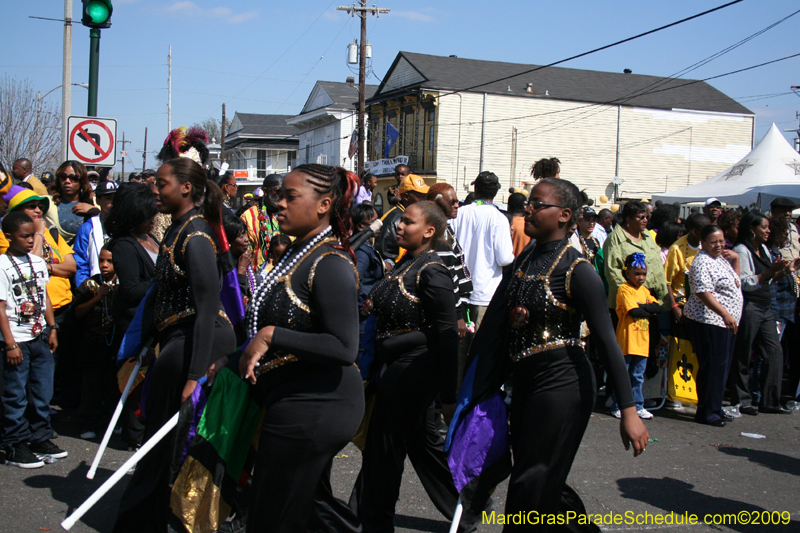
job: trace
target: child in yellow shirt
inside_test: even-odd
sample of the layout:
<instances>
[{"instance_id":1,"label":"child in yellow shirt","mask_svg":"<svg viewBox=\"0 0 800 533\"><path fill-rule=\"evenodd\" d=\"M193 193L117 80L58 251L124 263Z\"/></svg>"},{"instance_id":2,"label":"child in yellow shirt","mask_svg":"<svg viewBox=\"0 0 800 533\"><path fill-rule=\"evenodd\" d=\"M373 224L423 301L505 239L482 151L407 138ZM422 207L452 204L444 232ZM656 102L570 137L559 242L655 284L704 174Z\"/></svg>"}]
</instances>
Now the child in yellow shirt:
<instances>
[{"instance_id":1,"label":"child in yellow shirt","mask_svg":"<svg viewBox=\"0 0 800 533\"><path fill-rule=\"evenodd\" d=\"M623 275L627 282L619 288L616 298L617 306L616 310L619 318L616 335L628 369L633 396L637 407L637 414L643 419L650 419L654 416L645 409L642 388L649 349L649 318L659 312L660 307L656 300L644 285L647 275L647 268L644 254L637 252L627 256L624 264ZM615 400L611 414L620 419L620 412Z\"/></svg>"}]
</instances>

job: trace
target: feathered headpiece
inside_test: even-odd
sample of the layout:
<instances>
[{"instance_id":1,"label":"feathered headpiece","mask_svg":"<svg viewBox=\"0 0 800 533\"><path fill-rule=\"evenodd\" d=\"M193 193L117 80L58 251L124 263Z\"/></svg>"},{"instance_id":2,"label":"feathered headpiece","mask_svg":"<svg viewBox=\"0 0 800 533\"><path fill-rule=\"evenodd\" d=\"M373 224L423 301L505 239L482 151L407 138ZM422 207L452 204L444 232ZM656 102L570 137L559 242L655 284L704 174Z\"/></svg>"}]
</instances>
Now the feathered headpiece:
<instances>
[{"instance_id":1,"label":"feathered headpiece","mask_svg":"<svg viewBox=\"0 0 800 533\"><path fill-rule=\"evenodd\" d=\"M207 165L209 157L209 152L206 144L209 140L205 131L197 125L189 129L182 126L171 131L164 142L164 144L157 157L162 163L178 157L188 157L205 167Z\"/></svg>"}]
</instances>

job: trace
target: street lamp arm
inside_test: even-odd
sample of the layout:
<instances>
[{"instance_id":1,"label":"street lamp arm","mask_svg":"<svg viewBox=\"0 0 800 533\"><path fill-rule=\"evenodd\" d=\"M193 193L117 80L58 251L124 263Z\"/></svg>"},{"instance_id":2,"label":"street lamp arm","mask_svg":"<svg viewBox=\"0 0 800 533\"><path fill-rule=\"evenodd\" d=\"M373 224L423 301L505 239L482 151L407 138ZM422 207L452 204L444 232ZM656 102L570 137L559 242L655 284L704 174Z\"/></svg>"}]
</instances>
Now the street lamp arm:
<instances>
[{"instance_id":1,"label":"street lamp arm","mask_svg":"<svg viewBox=\"0 0 800 533\"><path fill-rule=\"evenodd\" d=\"M64 85L60 85L52 89L39 98L39 101L43 99L51 93L56 90L62 87ZM79 86L88 89L88 84L82 83L72 83L71 85L75 86Z\"/></svg>"}]
</instances>

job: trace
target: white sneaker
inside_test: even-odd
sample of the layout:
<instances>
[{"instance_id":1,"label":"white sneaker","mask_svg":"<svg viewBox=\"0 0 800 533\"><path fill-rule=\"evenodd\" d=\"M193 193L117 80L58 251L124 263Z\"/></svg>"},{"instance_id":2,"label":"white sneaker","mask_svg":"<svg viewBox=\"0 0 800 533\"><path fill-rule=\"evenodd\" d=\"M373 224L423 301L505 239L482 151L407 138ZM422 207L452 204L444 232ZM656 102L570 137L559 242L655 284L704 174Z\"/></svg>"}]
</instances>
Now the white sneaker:
<instances>
[{"instance_id":1,"label":"white sneaker","mask_svg":"<svg viewBox=\"0 0 800 533\"><path fill-rule=\"evenodd\" d=\"M97 435L95 431L91 429L86 429L80 434L80 438L88 440L94 439L98 436Z\"/></svg>"},{"instance_id":2,"label":"white sneaker","mask_svg":"<svg viewBox=\"0 0 800 533\"><path fill-rule=\"evenodd\" d=\"M741 418L742 416L739 410L740 404L735 405L727 406L722 407L722 412L727 415L734 418Z\"/></svg>"},{"instance_id":3,"label":"white sneaker","mask_svg":"<svg viewBox=\"0 0 800 533\"><path fill-rule=\"evenodd\" d=\"M612 409L611 412L611 414L614 418L621 419L621 411L618 409Z\"/></svg>"},{"instance_id":4,"label":"white sneaker","mask_svg":"<svg viewBox=\"0 0 800 533\"><path fill-rule=\"evenodd\" d=\"M637 415L642 419L652 419L653 417L652 413L651 413L644 408L641 408L637 410Z\"/></svg>"}]
</instances>

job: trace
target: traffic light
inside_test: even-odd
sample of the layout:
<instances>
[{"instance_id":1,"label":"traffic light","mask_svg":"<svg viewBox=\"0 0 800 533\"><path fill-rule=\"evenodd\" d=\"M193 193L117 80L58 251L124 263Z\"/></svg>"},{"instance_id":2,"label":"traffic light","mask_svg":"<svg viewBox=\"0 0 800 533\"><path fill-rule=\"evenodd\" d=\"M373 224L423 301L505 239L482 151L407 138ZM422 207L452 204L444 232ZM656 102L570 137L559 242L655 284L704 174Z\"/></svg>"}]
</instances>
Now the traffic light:
<instances>
[{"instance_id":1,"label":"traffic light","mask_svg":"<svg viewBox=\"0 0 800 533\"><path fill-rule=\"evenodd\" d=\"M112 2L109 0L82 0L83 5L82 18L82 24L90 28L97 29L109 28L111 25L111 17L113 10Z\"/></svg>"}]
</instances>

